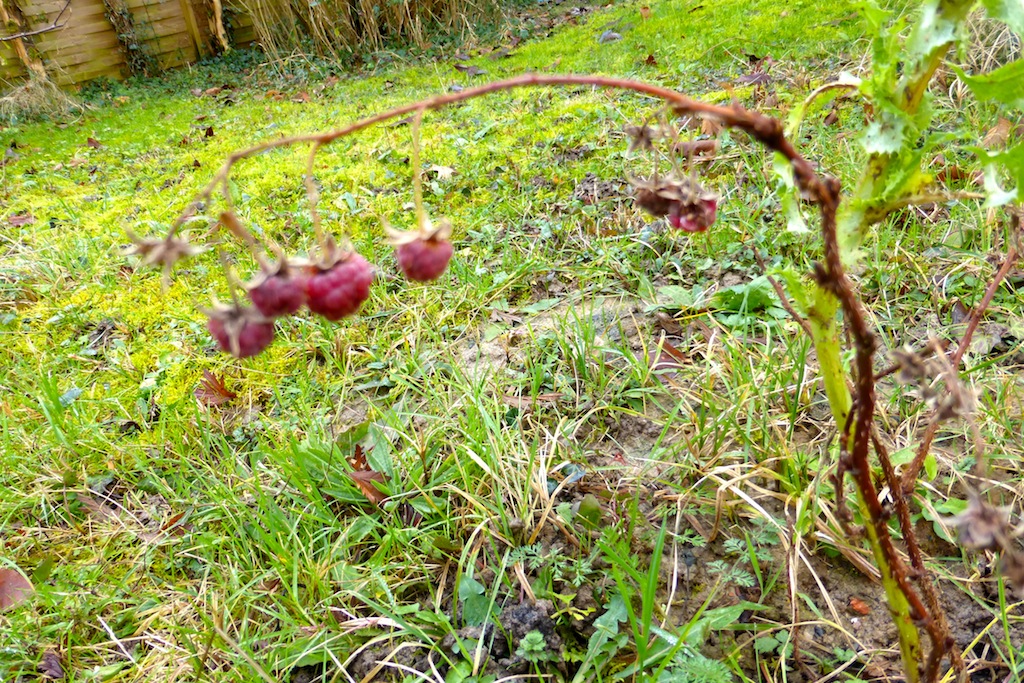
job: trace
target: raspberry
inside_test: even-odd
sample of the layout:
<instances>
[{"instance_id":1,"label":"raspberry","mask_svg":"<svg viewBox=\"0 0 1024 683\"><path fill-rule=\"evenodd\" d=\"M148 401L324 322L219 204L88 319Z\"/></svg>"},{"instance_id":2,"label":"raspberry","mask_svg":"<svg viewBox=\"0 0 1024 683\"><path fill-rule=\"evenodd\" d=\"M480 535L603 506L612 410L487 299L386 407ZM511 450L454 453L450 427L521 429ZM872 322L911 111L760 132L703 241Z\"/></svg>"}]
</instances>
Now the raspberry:
<instances>
[{"instance_id":1,"label":"raspberry","mask_svg":"<svg viewBox=\"0 0 1024 683\"><path fill-rule=\"evenodd\" d=\"M273 273L267 273L249 288L249 297L256 309L265 316L272 318L294 314L306 303L306 294L305 290L306 278L300 275L292 274L286 266Z\"/></svg>"},{"instance_id":2,"label":"raspberry","mask_svg":"<svg viewBox=\"0 0 1024 683\"><path fill-rule=\"evenodd\" d=\"M428 238L397 245L396 254L399 265L405 276L411 280L423 282L435 280L444 272L453 253L453 248L451 243L445 239Z\"/></svg>"},{"instance_id":3,"label":"raspberry","mask_svg":"<svg viewBox=\"0 0 1024 683\"><path fill-rule=\"evenodd\" d=\"M354 252L326 269L318 269L306 279L305 290L308 309L332 321L336 321L356 312L369 295L369 287L373 277L373 268L365 258Z\"/></svg>"},{"instance_id":4,"label":"raspberry","mask_svg":"<svg viewBox=\"0 0 1024 683\"><path fill-rule=\"evenodd\" d=\"M272 321L266 319L253 309L236 306L226 307L219 306L211 310L206 311L209 317L207 328L222 350L240 358L250 357L258 354L274 340L274 326Z\"/></svg>"}]
</instances>

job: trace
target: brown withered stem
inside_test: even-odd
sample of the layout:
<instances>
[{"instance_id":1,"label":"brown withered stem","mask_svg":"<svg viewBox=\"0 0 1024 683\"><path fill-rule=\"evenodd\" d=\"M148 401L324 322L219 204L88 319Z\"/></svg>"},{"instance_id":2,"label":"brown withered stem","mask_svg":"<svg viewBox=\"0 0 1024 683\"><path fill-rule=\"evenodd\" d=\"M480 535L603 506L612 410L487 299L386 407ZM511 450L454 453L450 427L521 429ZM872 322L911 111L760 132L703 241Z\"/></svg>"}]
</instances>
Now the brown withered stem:
<instances>
[{"instance_id":1,"label":"brown withered stem","mask_svg":"<svg viewBox=\"0 0 1024 683\"><path fill-rule=\"evenodd\" d=\"M331 131L271 140L231 154L210 182L199 194L197 201L207 201L218 186L225 188L224 198L230 209L230 193L226 191L228 177L234 165L244 159L267 150L300 144L312 144L306 179L311 205L315 206L315 186L311 189L312 157L318 149L334 141L385 121L414 114L418 120L425 112L492 93L524 87L551 86L589 86L633 91L664 101L675 115L715 119L725 127L742 130L759 143L786 158L792 166L796 183L805 196L819 207L825 258L824 264L816 264L814 275L819 285L834 295L840 304L856 352L854 398L855 413L851 414L852 428L841 432L841 457L836 484L841 488L843 474L849 473L864 501L869 519L893 578L909 604L913 621L929 633L932 647L925 673L925 680L935 680L938 666L947 650L948 630L944 630L938 602L929 599L929 611L910 582L911 573L895 550L887 525L888 516L881 503L873 480L870 461L875 409L875 382L872 360L878 343L867 323L862 305L842 265L837 234L836 216L840 201L840 183L834 178L820 175L785 136L782 124L777 120L743 108L738 104L719 106L697 101L670 89L629 79L586 75L527 74L513 78L431 98L393 109ZM915 578L927 583L926 570L916 557L920 552L911 552ZM876 448L891 488L895 477L882 448ZM169 237L173 236L185 219L184 215L171 226ZM913 539L913 529L907 525L903 530L905 537ZM902 519L905 503L897 502L897 510Z\"/></svg>"}]
</instances>

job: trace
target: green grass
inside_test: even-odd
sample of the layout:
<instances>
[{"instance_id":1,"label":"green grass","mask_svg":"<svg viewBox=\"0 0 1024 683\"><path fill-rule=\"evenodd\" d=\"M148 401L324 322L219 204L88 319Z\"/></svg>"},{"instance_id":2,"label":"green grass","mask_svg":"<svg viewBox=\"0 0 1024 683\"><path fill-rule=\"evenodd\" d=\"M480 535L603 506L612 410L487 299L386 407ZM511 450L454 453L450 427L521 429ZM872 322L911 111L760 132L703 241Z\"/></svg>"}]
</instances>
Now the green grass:
<instances>
[{"instance_id":1,"label":"green grass","mask_svg":"<svg viewBox=\"0 0 1024 683\"><path fill-rule=\"evenodd\" d=\"M641 77L716 102L758 102L752 88L722 86L748 71L748 55L773 56L773 113L780 116L839 71L856 69L865 46L853 3L652 2L649 20L634 3L617 5L524 44L508 59L473 58L488 73L472 80L440 61L345 78L303 104L291 100L319 84L239 81L234 91L197 98L188 90L223 84L216 67L118 90L104 105L56 128L52 123L25 124L4 132L4 146L14 142L21 159L3 166L4 229L0 232L0 563L35 576L33 600L0 615L0 678L17 681L49 651L59 653L69 680L287 680L296 666L326 670L325 680L360 679L385 659L386 675L410 680L486 681L512 672L599 681L664 672L671 680L754 680L796 667L785 638L767 641L791 622L786 549L799 542L801 583L793 588L807 631L827 630L827 647L805 644L805 655L819 673L890 664L881 593L843 558L861 551L837 536L828 467L830 418L808 343L793 323L742 310L716 310L715 292L759 276L753 251L804 268L818 255L818 240L785 231L767 158L740 138L723 136L721 157L700 171L723 197L719 222L707 235L681 238L662 232L627 201L586 202L573 191L590 173L609 181L649 175L651 161L627 155L623 127L652 113L653 103L637 96L587 88L504 93L427 115L423 132L424 163L456 169L425 187L429 212L455 224L456 257L440 285L408 285L396 273L379 215L398 227L410 227L409 127L380 127L340 141L318 156L323 212L328 229L343 232L383 274L358 317L333 325L304 315L282 324L269 352L245 362L215 352L199 308L227 291L212 252L178 269L165 293L158 272L132 269L125 231L162 231L217 169L228 152L275 137L337 126L408 101L468 84L543 69ZM998 233L975 206L959 205L935 224L912 215L881 228L857 276L887 348L940 332L957 299L969 307L985 290ZM979 424L1008 496L1020 483L1022 290L1002 289L989 316L1009 329L997 346L969 359L968 376L980 391ZM305 150L274 151L239 164L231 187L240 217L257 233L305 254L314 245L301 176ZM955 602L985 615L994 654L985 655L1020 667L1020 606L972 574L977 562L949 545L936 545L934 563ZM844 102L841 127L827 127L818 111L802 127L807 156L849 182L857 171L857 104ZM920 495L932 507L961 498L963 429L940 432L940 473ZM903 389L884 385L881 410L895 449L914 446L926 409ZM499 663L490 639L507 639L510 660L526 636L517 627L558 638L565 666L537 659ZM357 439L390 495L381 510L368 503L345 472ZM201 405L193 395L206 370L219 376L236 396L222 406ZM846 605L851 592L875 601L868 630L853 628ZM969 130L984 132L992 113L981 108L952 113L947 118ZM244 251L227 249L244 276L255 271ZM532 592L543 603L516 617L516 608ZM623 40L598 45L597 38L609 26ZM658 347L667 328L676 358ZM9 216L31 214L35 221L19 226ZM493 614L500 630L478 628Z\"/></svg>"}]
</instances>

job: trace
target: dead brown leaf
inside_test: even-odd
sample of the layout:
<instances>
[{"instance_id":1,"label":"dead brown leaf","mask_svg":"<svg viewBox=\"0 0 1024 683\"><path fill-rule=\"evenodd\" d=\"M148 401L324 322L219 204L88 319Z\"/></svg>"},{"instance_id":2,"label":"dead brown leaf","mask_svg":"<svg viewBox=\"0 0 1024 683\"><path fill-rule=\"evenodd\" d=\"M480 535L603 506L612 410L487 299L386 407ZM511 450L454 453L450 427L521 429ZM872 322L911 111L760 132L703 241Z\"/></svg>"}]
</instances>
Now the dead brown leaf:
<instances>
[{"instance_id":1,"label":"dead brown leaf","mask_svg":"<svg viewBox=\"0 0 1024 683\"><path fill-rule=\"evenodd\" d=\"M645 66L657 66L658 64L657 60L653 54L648 54L644 61Z\"/></svg>"},{"instance_id":2,"label":"dead brown leaf","mask_svg":"<svg viewBox=\"0 0 1024 683\"><path fill-rule=\"evenodd\" d=\"M101 148L104 145L97 140L91 137L88 137L86 143L88 147L95 149Z\"/></svg>"},{"instance_id":3,"label":"dead brown leaf","mask_svg":"<svg viewBox=\"0 0 1024 683\"><path fill-rule=\"evenodd\" d=\"M642 19L646 20L651 18L652 14L651 10L649 6L642 6L639 11Z\"/></svg>"},{"instance_id":4,"label":"dead brown leaf","mask_svg":"<svg viewBox=\"0 0 1024 683\"><path fill-rule=\"evenodd\" d=\"M454 68L459 71L464 73L471 77L486 74L486 70L483 69L474 65L455 64Z\"/></svg>"},{"instance_id":5,"label":"dead brown leaf","mask_svg":"<svg viewBox=\"0 0 1024 683\"><path fill-rule=\"evenodd\" d=\"M350 465L353 469L348 475L368 500L379 507L386 498L385 494L375 486L374 482L384 483L385 479L384 475L371 469L366 458L366 454L361 446L356 444L354 455L348 459Z\"/></svg>"},{"instance_id":6,"label":"dead brown leaf","mask_svg":"<svg viewBox=\"0 0 1024 683\"><path fill-rule=\"evenodd\" d=\"M716 137L723 130L724 126L720 121L711 118L701 119L700 129L702 134L711 137Z\"/></svg>"},{"instance_id":7,"label":"dead brown leaf","mask_svg":"<svg viewBox=\"0 0 1024 683\"><path fill-rule=\"evenodd\" d=\"M308 92L304 91L301 91L291 99L292 102L299 103L307 103L312 101L312 99Z\"/></svg>"},{"instance_id":8,"label":"dead brown leaf","mask_svg":"<svg viewBox=\"0 0 1024 683\"><path fill-rule=\"evenodd\" d=\"M1007 118L1000 118L995 126L986 133L983 139L984 146L990 149L1005 146L1010 137L1014 125Z\"/></svg>"},{"instance_id":9,"label":"dead brown leaf","mask_svg":"<svg viewBox=\"0 0 1024 683\"><path fill-rule=\"evenodd\" d=\"M34 590L30 582L15 569L7 568L0 568L0 612L27 600L32 594Z\"/></svg>"}]
</instances>

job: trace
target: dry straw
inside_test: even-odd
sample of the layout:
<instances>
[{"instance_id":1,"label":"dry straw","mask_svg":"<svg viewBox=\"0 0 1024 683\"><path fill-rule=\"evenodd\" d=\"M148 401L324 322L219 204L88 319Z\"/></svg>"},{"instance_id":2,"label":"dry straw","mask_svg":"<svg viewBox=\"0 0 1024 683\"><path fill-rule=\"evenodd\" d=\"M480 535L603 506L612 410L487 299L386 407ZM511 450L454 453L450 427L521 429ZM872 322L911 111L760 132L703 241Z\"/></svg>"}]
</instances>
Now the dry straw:
<instances>
[{"instance_id":1,"label":"dry straw","mask_svg":"<svg viewBox=\"0 0 1024 683\"><path fill-rule=\"evenodd\" d=\"M472 34L473 26L497 16L499 10L497 0L241 0L240 4L252 18L258 41L268 56L276 60L297 52L313 52L324 57L338 58L357 49L379 50L391 43L413 44L422 48L429 46L429 35L435 32L464 38Z\"/></svg>"}]
</instances>

